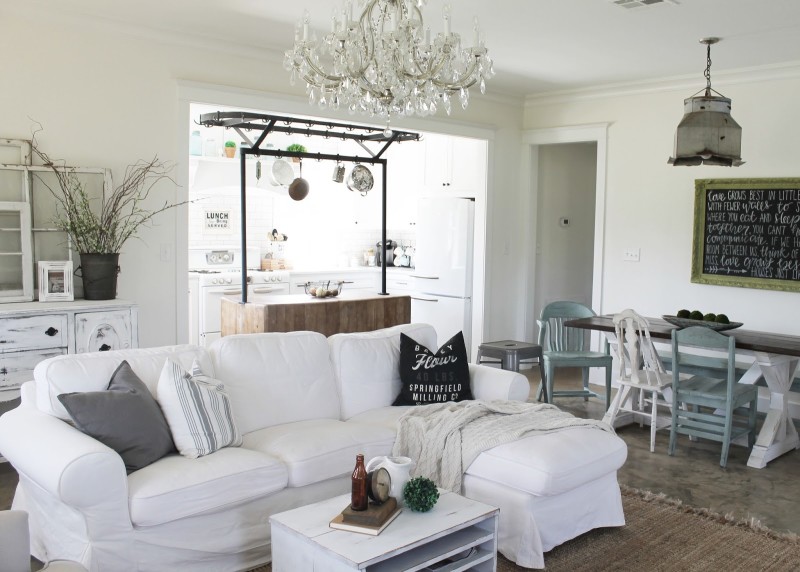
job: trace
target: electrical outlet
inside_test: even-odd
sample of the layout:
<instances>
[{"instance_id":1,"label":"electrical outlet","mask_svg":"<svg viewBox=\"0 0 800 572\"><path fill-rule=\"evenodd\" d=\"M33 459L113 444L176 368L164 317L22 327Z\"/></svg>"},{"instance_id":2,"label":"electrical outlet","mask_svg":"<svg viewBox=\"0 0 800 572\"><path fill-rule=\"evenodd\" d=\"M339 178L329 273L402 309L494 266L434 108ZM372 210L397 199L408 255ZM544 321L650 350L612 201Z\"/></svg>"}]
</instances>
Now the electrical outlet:
<instances>
[{"instance_id":1,"label":"electrical outlet","mask_svg":"<svg viewBox=\"0 0 800 572\"><path fill-rule=\"evenodd\" d=\"M640 248L628 248L624 250L623 261L639 262L640 258Z\"/></svg>"}]
</instances>

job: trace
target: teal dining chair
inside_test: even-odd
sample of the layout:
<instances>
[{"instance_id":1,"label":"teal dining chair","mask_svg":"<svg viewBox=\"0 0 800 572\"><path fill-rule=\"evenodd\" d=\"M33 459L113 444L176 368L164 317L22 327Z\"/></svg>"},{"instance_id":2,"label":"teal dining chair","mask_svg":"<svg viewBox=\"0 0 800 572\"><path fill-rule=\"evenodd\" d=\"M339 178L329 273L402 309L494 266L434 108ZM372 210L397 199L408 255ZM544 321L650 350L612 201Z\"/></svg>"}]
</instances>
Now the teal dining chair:
<instances>
[{"instance_id":1,"label":"teal dining chair","mask_svg":"<svg viewBox=\"0 0 800 572\"><path fill-rule=\"evenodd\" d=\"M543 309L537 323L539 327L539 344L542 348L548 396L552 404L554 396L582 396L586 399L600 396L589 388L589 368L598 367L605 368L606 400L606 409L609 408L611 396L612 358L608 351L609 345L605 340L605 352L590 351L587 347L586 340L588 336L586 330L564 326L565 322L574 319L596 316L595 312L582 304L570 301L557 301L549 304ZM583 390L554 390L554 373L556 369L565 367L582 368ZM542 391L542 386L540 382L538 396Z\"/></svg>"},{"instance_id":2,"label":"teal dining chair","mask_svg":"<svg viewBox=\"0 0 800 572\"><path fill-rule=\"evenodd\" d=\"M736 381L735 338L717 332L703 326L693 326L683 329L672 331L672 424L670 433L669 456L674 454L678 434L687 435L691 438L702 438L722 442L720 465L725 468L731 441L742 435L747 435L749 448L755 443L756 414L758 390L754 384L741 384ZM722 379L701 375L694 375L681 380L681 363L688 363L693 365L703 358L696 352L685 352L687 347L704 349L703 357L707 353L727 354L726 377ZM719 360L710 355L709 360ZM744 415L740 408L745 408Z\"/></svg>"}]
</instances>

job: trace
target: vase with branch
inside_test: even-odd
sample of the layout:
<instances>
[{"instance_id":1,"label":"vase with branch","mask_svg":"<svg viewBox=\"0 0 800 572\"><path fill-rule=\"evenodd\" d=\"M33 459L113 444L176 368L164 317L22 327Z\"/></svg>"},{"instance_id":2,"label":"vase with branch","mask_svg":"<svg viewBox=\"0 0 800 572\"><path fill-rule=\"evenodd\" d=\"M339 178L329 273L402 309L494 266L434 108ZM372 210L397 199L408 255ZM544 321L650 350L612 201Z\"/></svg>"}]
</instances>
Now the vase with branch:
<instances>
[{"instance_id":1,"label":"vase with branch","mask_svg":"<svg viewBox=\"0 0 800 572\"><path fill-rule=\"evenodd\" d=\"M118 260L123 244L132 238L158 214L185 203L171 203L167 201L155 208L146 207L145 203L155 185L164 180L175 183L170 174L172 166L155 157L149 161L141 160L127 167L122 182L114 187L111 192L102 197L94 197L87 191L85 183L78 177L75 169L65 166L62 161L53 160L34 144L32 149L43 165L52 169L57 184L52 187L42 180L55 199L56 211L53 221L54 226L67 234L80 255L80 268L85 299L113 299L116 295L116 283L119 270ZM101 272L100 276L95 276L94 271Z\"/></svg>"}]
</instances>

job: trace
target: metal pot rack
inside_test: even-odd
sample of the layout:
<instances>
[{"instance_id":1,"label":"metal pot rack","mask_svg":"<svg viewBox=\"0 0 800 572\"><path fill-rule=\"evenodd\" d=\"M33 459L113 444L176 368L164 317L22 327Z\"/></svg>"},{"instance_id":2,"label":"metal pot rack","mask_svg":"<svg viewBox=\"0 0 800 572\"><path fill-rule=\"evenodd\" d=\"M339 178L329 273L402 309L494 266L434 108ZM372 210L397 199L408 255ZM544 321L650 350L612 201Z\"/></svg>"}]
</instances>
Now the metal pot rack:
<instances>
[{"instance_id":1,"label":"metal pot rack","mask_svg":"<svg viewBox=\"0 0 800 572\"><path fill-rule=\"evenodd\" d=\"M421 137L418 133L328 121L239 111L202 113L198 124L208 127L217 126L234 129L250 147L240 147L240 199L241 221L242 276L247 277L246 208L246 159L248 155L299 158L378 165L382 168L381 235L381 244L386 246L387 200L387 159L381 157L394 142L419 141ZM268 135L272 132L356 141L364 151L366 155L348 155L287 151L260 147ZM385 253L381 258L381 294L386 296L386 259ZM241 303L247 303L247 288L243 286ZM249 135L252 130L259 133L254 141ZM367 145L373 144L375 151Z\"/></svg>"}]
</instances>

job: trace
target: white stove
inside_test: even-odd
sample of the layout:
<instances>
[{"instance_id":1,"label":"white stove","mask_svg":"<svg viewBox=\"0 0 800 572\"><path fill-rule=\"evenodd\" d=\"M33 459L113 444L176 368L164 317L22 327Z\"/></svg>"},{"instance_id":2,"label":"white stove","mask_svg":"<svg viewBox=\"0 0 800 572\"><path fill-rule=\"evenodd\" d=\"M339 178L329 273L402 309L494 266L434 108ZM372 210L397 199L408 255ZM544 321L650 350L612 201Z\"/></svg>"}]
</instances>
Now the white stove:
<instances>
[{"instance_id":1,"label":"white stove","mask_svg":"<svg viewBox=\"0 0 800 572\"><path fill-rule=\"evenodd\" d=\"M235 300L241 300L243 283L241 271L241 248L189 249L190 300L190 342L206 346L221 336L221 299L224 297ZM258 249L248 249L247 256L248 267L257 267L248 269L246 279L248 301L254 296L288 295L290 291L290 277L288 271L263 271L256 269L260 264Z\"/></svg>"},{"instance_id":2,"label":"white stove","mask_svg":"<svg viewBox=\"0 0 800 572\"><path fill-rule=\"evenodd\" d=\"M198 282L201 287L210 286L240 286L242 282L241 279L241 272L223 271L190 271L190 275L193 274L198 276ZM248 270L247 279L247 283L252 286L269 285L278 286L284 284L289 285L289 272L284 270L282 271L270 271Z\"/></svg>"}]
</instances>

